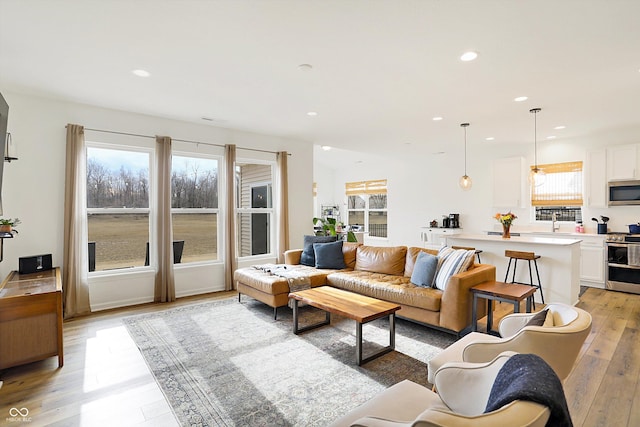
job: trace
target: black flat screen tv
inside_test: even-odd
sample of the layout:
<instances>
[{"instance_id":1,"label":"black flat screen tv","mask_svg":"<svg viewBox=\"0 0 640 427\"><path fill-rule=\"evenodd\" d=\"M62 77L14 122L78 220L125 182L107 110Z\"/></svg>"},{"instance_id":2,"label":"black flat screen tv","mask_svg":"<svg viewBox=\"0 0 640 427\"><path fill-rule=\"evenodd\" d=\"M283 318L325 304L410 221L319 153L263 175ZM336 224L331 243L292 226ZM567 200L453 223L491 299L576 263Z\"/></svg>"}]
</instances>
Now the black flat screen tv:
<instances>
[{"instance_id":1,"label":"black flat screen tv","mask_svg":"<svg viewBox=\"0 0 640 427\"><path fill-rule=\"evenodd\" d=\"M7 135L7 129L9 106L0 92L0 215L4 214L3 213L2 204L2 182L5 152L6 141Z\"/></svg>"}]
</instances>

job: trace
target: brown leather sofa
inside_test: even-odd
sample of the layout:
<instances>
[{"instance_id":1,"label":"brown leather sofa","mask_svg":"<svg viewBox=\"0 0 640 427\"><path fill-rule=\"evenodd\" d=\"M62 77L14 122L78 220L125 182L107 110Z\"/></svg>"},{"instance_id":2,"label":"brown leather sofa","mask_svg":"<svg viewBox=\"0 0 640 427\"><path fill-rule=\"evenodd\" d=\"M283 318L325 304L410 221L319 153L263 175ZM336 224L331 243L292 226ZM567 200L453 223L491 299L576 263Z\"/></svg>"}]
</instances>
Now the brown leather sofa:
<instances>
[{"instance_id":1,"label":"brown leather sofa","mask_svg":"<svg viewBox=\"0 0 640 427\"><path fill-rule=\"evenodd\" d=\"M285 264L310 274L312 287L326 285L332 286L360 294L399 304L401 308L396 314L401 317L446 330L458 333L471 324L471 312L472 296L468 289L482 282L495 280L495 266L486 264L473 264L467 271L451 276L444 291L434 288L419 287L409 282L418 254L423 251L436 255L437 251L423 248L402 246L392 247L379 247L362 245L358 243L344 243L343 248L344 260L348 268L341 270L322 270L299 265L302 249L285 251ZM235 277L239 293L251 296L277 309L288 302L288 283L286 279L251 268L236 270ZM484 316L486 312L485 304L478 304L478 316Z\"/></svg>"}]
</instances>

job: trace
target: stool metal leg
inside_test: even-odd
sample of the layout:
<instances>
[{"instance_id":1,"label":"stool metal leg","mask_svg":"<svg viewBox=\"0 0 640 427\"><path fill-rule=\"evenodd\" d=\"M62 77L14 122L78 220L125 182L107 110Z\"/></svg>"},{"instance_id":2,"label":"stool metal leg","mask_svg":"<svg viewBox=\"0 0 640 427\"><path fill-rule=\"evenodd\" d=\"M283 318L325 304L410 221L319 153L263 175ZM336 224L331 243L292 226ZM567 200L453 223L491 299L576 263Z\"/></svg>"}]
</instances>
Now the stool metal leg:
<instances>
[{"instance_id":1,"label":"stool metal leg","mask_svg":"<svg viewBox=\"0 0 640 427\"><path fill-rule=\"evenodd\" d=\"M528 260L529 273L530 277L530 282L531 286L538 287L539 289L539 286L535 286L533 279L532 272L531 264L531 260ZM535 311L535 300L533 303L533 308ZM534 261L535 263L535 260Z\"/></svg>"},{"instance_id":2,"label":"stool metal leg","mask_svg":"<svg viewBox=\"0 0 640 427\"><path fill-rule=\"evenodd\" d=\"M517 266L518 259L514 259L514 268L511 283L515 283L515 279Z\"/></svg>"},{"instance_id":3,"label":"stool metal leg","mask_svg":"<svg viewBox=\"0 0 640 427\"><path fill-rule=\"evenodd\" d=\"M506 283L508 279L508 274L510 270L512 259L513 258L509 258L509 262L508 267L506 271L504 282Z\"/></svg>"},{"instance_id":4,"label":"stool metal leg","mask_svg":"<svg viewBox=\"0 0 640 427\"><path fill-rule=\"evenodd\" d=\"M541 285L541 283L538 268L536 260L534 258L534 264L536 271L538 282L538 287L540 291L542 303L544 304L544 297Z\"/></svg>"}]
</instances>

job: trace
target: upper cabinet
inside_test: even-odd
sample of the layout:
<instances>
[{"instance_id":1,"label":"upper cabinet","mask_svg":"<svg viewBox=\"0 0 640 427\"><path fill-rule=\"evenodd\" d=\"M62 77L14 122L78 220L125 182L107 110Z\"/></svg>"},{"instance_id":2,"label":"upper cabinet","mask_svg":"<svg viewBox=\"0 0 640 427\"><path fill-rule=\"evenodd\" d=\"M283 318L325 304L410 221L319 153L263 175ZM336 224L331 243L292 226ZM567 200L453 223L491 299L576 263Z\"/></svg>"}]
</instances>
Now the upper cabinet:
<instances>
[{"instance_id":1,"label":"upper cabinet","mask_svg":"<svg viewBox=\"0 0 640 427\"><path fill-rule=\"evenodd\" d=\"M526 201L528 194L526 185L527 181L525 177L525 159L522 157L498 159L493 161L493 182L493 206L501 208L521 208L526 206Z\"/></svg>"},{"instance_id":2,"label":"upper cabinet","mask_svg":"<svg viewBox=\"0 0 640 427\"><path fill-rule=\"evenodd\" d=\"M587 152L585 172L586 195L584 202L585 206L597 208L603 208L607 207L607 184L606 161L607 157L604 149Z\"/></svg>"},{"instance_id":3,"label":"upper cabinet","mask_svg":"<svg viewBox=\"0 0 640 427\"><path fill-rule=\"evenodd\" d=\"M638 179L640 176L640 172L637 166L638 162L637 155L637 145L624 145L622 146L614 146L607 149L607 174L608 180L619 180Z\"/></svg>"}]
</instances>

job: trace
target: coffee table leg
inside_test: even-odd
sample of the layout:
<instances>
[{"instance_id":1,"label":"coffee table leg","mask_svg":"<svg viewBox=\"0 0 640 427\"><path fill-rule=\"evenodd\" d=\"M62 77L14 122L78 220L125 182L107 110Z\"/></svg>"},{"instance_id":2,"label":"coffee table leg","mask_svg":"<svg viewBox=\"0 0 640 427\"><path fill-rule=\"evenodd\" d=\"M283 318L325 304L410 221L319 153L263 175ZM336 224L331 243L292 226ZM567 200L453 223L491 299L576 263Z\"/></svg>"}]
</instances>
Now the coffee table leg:
<instances>
[{"instance_id":1,"label":"coffee table leg","mask_svg":"<svg viewBox=\"0 0 640 427\"><path fill-rule=\"evenodd\" d=\"M302 327L299 327L299 315L298 300L293 299L294 303L293 308L293 333L297 335L299 333L318 328L322 326L329 325L330 323L331 314L329 311L325 311L325 320L321 322Z\"/></svg>"},{"instance_id":2,"label":"coffee table leg","mask_svg":"<svg viewBox=\"0 0 640 427\"><path fill-rule=\"evenodd\" d=\"M298 333L298 312L299 314L298 305L298 300L294 299L293 300L293 333L296 334Z\"/></svg>"},{"instance_id":3,"label":"coffee table leg","mask_svg":"<svg viewBox=\"0 0 640 427\"><path fill-rule=\"evenodd\" d=\"M490 333L492 329L493 325L493 312L492 307L493 309L492 302L493 302L491 299L487 298L487 305L488 309L487 320L487 333Z\"/></svg>"},{"instance_id":4,"label":"coffee table leg","mask_svg":"<svg viewBox=\"0 0 640 427\"><path fill-rule=\"evenodd\" d=\"M395 349L395 312L389 315L390 340L389 346L385 347L363 359L362 352L363 354L362 347L363 343L362 336L362 323L356 321L356 361L358 366L368 362L376 358L392 351Z\"/></svg>"}]
</instances>

